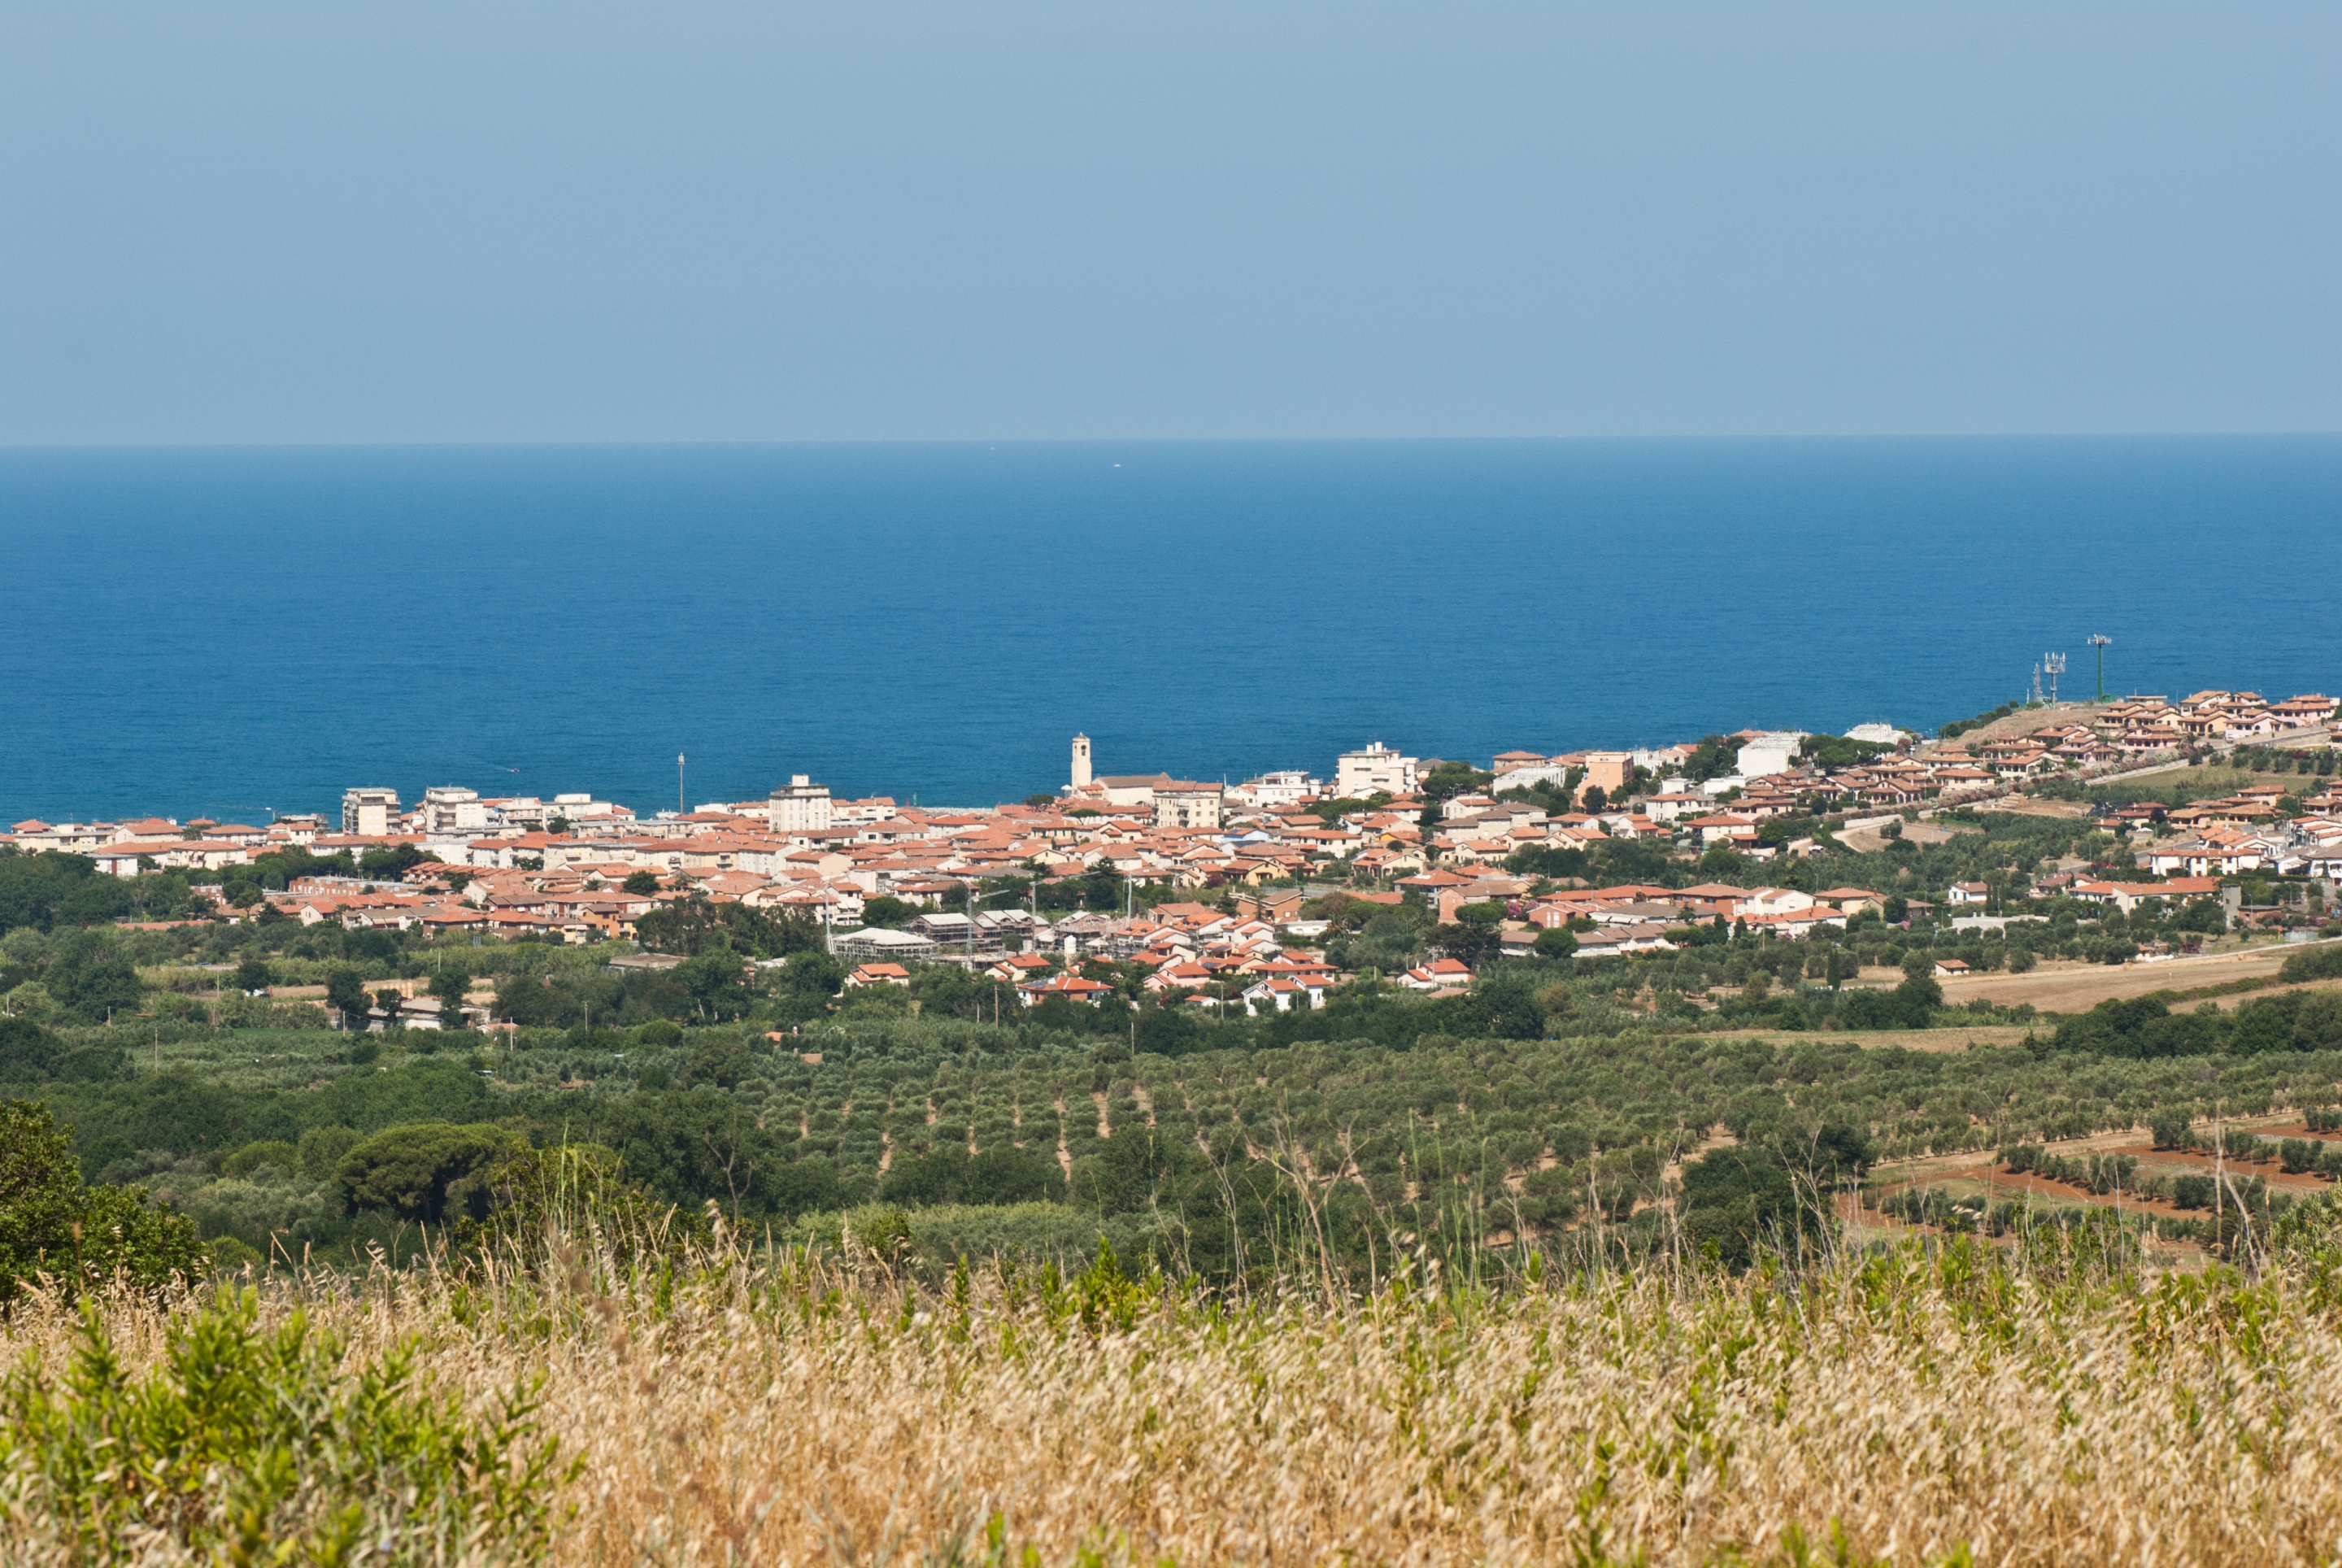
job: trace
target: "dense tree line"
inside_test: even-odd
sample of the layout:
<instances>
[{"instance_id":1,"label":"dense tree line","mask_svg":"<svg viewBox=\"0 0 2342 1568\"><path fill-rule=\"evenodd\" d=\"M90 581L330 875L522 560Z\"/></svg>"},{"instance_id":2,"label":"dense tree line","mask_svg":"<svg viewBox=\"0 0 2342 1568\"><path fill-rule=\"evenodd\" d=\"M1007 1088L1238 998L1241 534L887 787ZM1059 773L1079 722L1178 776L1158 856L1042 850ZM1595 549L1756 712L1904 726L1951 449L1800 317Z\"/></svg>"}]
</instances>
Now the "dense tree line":
<instances>
[{"instance_id":1,"label":"dense tree line","mask_svg":"<svg viewBox=\"0 0 2342 1568\"><path fill-rule=\"evenodd\" d=\"M108 924L125 919L152 920L180 919L199 911L202 905L193 893L184 873L157 871L127 879L99 873L95 860L83 855L25 852L11 845L0 847L0 937L20 929L44 932Z\"/></svg>"}]
</instances>

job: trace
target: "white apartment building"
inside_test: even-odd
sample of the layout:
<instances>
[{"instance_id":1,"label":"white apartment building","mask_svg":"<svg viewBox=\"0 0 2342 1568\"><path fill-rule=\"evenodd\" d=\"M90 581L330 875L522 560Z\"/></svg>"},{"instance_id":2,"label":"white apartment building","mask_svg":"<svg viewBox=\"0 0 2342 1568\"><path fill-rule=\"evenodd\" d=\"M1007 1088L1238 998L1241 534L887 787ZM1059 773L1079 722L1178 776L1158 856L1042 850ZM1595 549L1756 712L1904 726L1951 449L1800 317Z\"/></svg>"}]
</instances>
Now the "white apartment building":
<instances>
[{"instance_id":1,"label":"white apartment building","mask_svg":"<svg viewBox=\"0 0 2342 1568\"><path fill-rule=\"evenodd\" d=\"M610 802L598 800L589 792L556 793L552 803L555 814L572 820L604 818L621 813L622 809Z\"/></svg>"},{"instance_id":2,"label":"white apartment building","mask_svg":"<svg viewBox=\"0 0 2342 1568\"><path fill-rule=\"evenodd\" d=\"M489 824L489 809L474 789L452 786L427 788L420 809L423 829L427 837L439 838L475 835L485 830Z\"/></svg>"},{"instance_id":3,"label":"white apartment building","mask_svg":"<svg viewBox=\"0 0 2342 1568\"><path fill-rule=\"evenodd\" d=\"M1272 771L1229 789L1226 793L1228 803L1257 809L1271 809L1296 805L1302 800L1323 795L1326 782L1301 769Z\"/></svg>"},{"instance_id":4,"label":"white apartment building","mask_svg":"<svg viewBox=\"0 0 2342 1568\"><path fill-rule=\"evenodd\" d=\"M1417 789L1419 759L1403 755L1376 740L1361 750L1341 754L1337 761L1336 796L1343 799L1363 799L1379 791L1396 796L1412 794Z\"/></svg>"},{"instance_id":5,"label":"white apartment building","mask_svg":"<svg viewBox=\"0 0 2342 1568\"><path fill-rule=\"evenodd\" d=\"M793 775L788 785L773 791L768 800L768 813L772 831L783 835L798 835L825 830L832 825L830 791L827 786L813 784L807 775Z\"/></svg>"},{"instance_id":6,"label":"white apartment building","mask_svg":"<svg viewBox=\"0 0 2342 1568\"><path fill-rule=\"evenodd\" d=\"M1745 779L1755 779L1790 771L1795 766L1800 743L1807 738L1806 732L1769 732L1742 745L1736 754L1736 771Z\"/></svg>"}]
</instances>

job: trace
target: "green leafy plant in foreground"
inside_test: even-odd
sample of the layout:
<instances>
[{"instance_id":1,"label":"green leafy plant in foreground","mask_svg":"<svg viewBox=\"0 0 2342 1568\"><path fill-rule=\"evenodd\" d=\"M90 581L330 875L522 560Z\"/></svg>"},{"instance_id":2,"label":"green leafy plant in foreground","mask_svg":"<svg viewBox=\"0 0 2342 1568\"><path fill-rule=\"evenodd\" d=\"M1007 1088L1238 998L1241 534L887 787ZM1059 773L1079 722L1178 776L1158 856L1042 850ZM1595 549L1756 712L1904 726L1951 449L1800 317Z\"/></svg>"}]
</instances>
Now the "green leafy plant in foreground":
<instances>
[{"instance_id":1,"label":"green leafy plant in foreground","mask_svg":"<svg viewBox=\"0 0 2342 1568\"><path fill-rule=\"evenodd\" d=\"M354 1371L344 1370L345 1344L295 1310L273 1332L260 1327L255 1292L222 1289L212 1306L172 1330L161 1364L141 1378L129 1374L95 1303L85 1301L79 1346L64 1378L52 1382L29 1358L0 1387L0 1511L43 1521L64 1556L87 1563L127 1563L163 1544L217 1563L439 1563L454 1561L534 1561L544 1555L555 1522L552 1495L575 1471L560 1466L555 1442L538 1431L532 1392L509 1392L485 1419L417 1382L412 1340Z\"/></svg>"}]
</instances>

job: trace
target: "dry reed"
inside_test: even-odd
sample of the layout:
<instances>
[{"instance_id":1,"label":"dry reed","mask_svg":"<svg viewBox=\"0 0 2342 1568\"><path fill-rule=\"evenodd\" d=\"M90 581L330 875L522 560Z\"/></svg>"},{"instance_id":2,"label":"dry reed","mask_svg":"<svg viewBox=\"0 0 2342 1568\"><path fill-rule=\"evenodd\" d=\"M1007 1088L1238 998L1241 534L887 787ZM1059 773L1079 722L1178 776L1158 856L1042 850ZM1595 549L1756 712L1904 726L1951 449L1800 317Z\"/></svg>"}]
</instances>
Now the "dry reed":
<instances>
[{"instance_id":1,"label":"dry reed","mask_svg":"<svg viewBox=\"0 0 2342 1568\"><path fill-rule=\"evenodd\" d=\"M2332 1563L2342 1533L2342 1342L2325 1285L2301 1277L2031 1278L1957 1246L1779 1278L1672 1280L1656 1271L1490 1292L1398 1287L1369 1299L1217 1307L1171 1292L1114 1285L1052 1292L998 1270L914 1292L880 1268L731 1256L665 1290L577 1261L463 1282L435 1272L263 1282L264 1317L302 1305L365 1356L419 1335L430 1375L483 1402L541 1372L545 1425L583 1464L553 1560L583 1564L1071 1562L1506 1563L1795 1560L1797 1541L1844 1536L1841 1561L2036 1564ZM7 1347L60 1369L72 1351L72 1314L36 1301L5 1328ZM128 1361L158 1356L170 1309L126 1300L107 1309ZM37 1556L38 1510L15 1515L11 1562Z\"/></svg>"}]
</instances>

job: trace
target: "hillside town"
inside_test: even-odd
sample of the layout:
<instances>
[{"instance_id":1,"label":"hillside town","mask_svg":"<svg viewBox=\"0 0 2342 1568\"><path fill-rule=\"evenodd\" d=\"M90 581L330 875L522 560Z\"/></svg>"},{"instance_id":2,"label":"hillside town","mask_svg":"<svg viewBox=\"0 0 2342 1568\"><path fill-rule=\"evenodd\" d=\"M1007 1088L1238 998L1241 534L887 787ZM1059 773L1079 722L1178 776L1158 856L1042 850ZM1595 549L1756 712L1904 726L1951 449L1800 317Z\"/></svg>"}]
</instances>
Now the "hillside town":
<instances>
[{"instance_id":1,"label":"hillside town","mask_svg":"<svg viewBox=\"0 0 2342 1568\"><path fill-rule=\"evenodd\" d=\"M1329 777L1292 769L1226 785L1154 773L1099 774L1086 736L1072 739L1066 780L1052 793L984 808L907 807L886 796L846 799L804 774L756 799L646 815L586 793L497 798L459 785L431 786L411 803L387 787L350 788L337 819L290 813L264 825L150 818L115 822L19 822L0 839L22 851L83 854L113 876L178 870L230 920L272 916L315 925L588 942L632 940L638 919L661 906L702 900L814 921L856 985L908 983L910 963L967 964L1033 1003L1111 995L1067 959L1096 957L1146 968L1147 988L1227 1005L1233 980L1246 1010L1316 1003L1346 979L1307 943L1325 930L1304 907L1334 890L1367 903L1418 900L1445 925L1470 907L1501 911L1496 952L1556 952L1552 930L1585 959L1665 950L1694 926L1717 921L1792 940L1890 904L1886 894L1776 870L1826 850L1834 835L1885 831L1959 807L2007 809L2085 786L2264 747L2299 753L2304 780L2173 808L2147 803L2102 810L2137 870L2120 879L2046 873L2027 893L2114 906L2211 897L2248 873L2342 879L2342 794L2332 783L2334 699L2208 690L2040 711L2020 708L1930 739L1882 724L1832 736L1754 729L1656 749L1497 753L1486 764L1411 756L1376 741L1337 757ZM1525 869L1542 853L1630 843L1673 861L1743 868L1741 879L1586 887ZM349 868L256 887L233 870L286 849ZM1445 957L1388 979L1435 995L1469 986L1471 967ZM1976 882L1942 890L1952 914L1989 920L2009 892Z\"/></svg>"}]
</instances>

